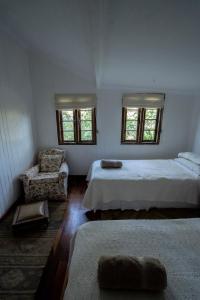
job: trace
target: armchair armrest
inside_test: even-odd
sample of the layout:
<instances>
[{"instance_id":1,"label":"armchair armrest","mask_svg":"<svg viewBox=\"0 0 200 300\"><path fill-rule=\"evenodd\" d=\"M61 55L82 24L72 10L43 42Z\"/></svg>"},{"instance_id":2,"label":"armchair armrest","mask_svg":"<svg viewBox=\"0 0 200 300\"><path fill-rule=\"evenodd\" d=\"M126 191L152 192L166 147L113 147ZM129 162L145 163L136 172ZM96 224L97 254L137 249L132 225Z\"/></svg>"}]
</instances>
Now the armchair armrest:
<instances>
[{"instance_id":1,"label":"armchair armrest","mask_svg":"<svg viewBox=\"0 0 200 300\"><path fill-rule=\"evenodd\" d=\"M63 162L61 165L59 172L59 179L62 179L67 177L69 172L69 170L68 166L66 162Z\"/></svg>"},{"instance_id":2,"label":"armchair armrest","mask_svg":"<svg viewBox=\"0 0 200 300\"><path fill-rule=\"evenodd\" d=\"M39 165L40 164L36 165L26 171L22 174L20 175L20 179L24 181L29 181L32 177L36 176L39 172Z\"/></svg>"},{"instance_id":3,"label":"armchair armrest","mask_svg":"<svg viewBox=\"0 0 200 300\"><path fill-rule=\"evenodd\" d=\"M28 201L30 196L29 193L29 181L35 176L39 173L39 165L36 165L26 171L18 177L23 181L23 184L25 196L26 201Z\"/></svg>"}]
</instances>

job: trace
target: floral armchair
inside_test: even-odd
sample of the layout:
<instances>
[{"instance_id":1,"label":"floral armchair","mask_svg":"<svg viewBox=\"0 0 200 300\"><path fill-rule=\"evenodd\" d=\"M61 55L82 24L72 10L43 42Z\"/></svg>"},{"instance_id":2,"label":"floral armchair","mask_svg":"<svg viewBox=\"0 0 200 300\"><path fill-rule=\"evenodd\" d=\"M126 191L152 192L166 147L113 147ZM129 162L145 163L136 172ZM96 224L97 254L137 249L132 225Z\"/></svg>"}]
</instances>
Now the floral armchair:
<instances>
[{"instance_id":1,"label":"floral armchair","mask_svg":"<svg viewBox=\"0 0 200 300\"><path fill-rule=\"evenodd\" d=\"M68 170L68 166L64 159L64 151L60 149L47 149L39 152L38 159L38 164L29 169L22 174L20 178L23 182L25 197L25 201L29 202L33 200L43 200L48 199L61 200L65 200L67 195L67 186Z\"/></svg>"}]
</instances>

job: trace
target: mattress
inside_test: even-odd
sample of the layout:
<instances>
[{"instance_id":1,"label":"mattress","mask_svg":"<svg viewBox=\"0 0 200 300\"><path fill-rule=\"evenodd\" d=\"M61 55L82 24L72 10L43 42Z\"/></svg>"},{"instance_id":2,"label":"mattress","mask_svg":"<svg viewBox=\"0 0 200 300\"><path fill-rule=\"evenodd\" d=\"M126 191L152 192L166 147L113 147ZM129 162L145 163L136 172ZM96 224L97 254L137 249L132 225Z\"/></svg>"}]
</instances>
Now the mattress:
<instances>
[{"instance_id":1,"label":"mattress","mask_svg":"<svg viewBox=\"0 0 200 300\"><path fill-rule=\"evenodd\" d=\"M73 253L69 270L69 278L67 287L64 296L64 300L128 300L132 299L139 300L187 300L198 300L200 296L200 259L199 255L200 251L200 219L181 219L177 220L134 220L100 221L90 222L81 226L77 233ZM153 293L130 291L114 291L102 290L98 288L97 273L98 260L101 255L117 255L120 254L124 255L151 256L158 258L166 267L168 279L168 287L163 293Z\"/></svg>"},{"instance_id":2,"label":"mattress","mask_svg":"<svg viewBox=\"0 0 200 300\"><path fill-rule=\"evenodd\" d=\"M192 171L179 163L179 159L168 159L164 160L157 159L153 160L123 160L123 167L120 169L102 169L100 165L100 160L93 163L89 172L88 177L89 183L83 201L84 207L94 210L101 209L101 210L110 209L148 209L152 207L166 208L169 207L194 207L199 205L200 181L200 177Z\"/></svg>"}]
</instances>

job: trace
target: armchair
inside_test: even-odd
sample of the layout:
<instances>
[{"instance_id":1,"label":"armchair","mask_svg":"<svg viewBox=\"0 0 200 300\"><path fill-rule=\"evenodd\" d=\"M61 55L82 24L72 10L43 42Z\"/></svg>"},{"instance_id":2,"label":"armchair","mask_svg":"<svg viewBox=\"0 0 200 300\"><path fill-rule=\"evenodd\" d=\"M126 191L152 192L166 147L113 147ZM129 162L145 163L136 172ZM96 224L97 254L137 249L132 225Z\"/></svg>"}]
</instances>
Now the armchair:
<instances>
[{"instance_id":1,"label":"armchair","mask_svg":"<svg viewBox=\"0 0 200 300\"><path fill-rule=\"evenodd\" d=\"M67 180L69 171L68 170L68 166L64 159L64 151L59 149L49 149L47 150L43 150L39 152L38 159L38 164L29 169L22 174L20 178L23 182L25 197L25 202L29 202L33 200L41 200L48 199L61 200L65 200L67 195ZM59 169L56 173L55 170L52 172L49 171L47 172L41 172L41 163L43 156L54 156L52 155L61 156L61 164Z\"/></svg>"}]
</instances>

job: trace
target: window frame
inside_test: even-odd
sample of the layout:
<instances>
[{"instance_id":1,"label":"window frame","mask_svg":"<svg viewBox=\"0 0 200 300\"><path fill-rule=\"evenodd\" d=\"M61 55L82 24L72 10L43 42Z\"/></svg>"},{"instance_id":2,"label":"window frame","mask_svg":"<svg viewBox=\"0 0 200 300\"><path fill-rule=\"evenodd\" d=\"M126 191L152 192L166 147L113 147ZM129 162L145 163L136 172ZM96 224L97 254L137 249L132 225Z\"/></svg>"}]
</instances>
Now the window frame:
<instances>
[{"instance_id":1,"label":"window frame","mask_svg":"<svg viewBox=\"0 0 200 300\"><path fill-rule=\"evenodd\" d=\"M81 138L81 128L80 124L81 122L80 111L81 109L85 109L87 110L87 108L79 108L76 109L73 109L73 113L74 131L74 141L65 141L64 139L63 122L62 115L62 111L64 111L68 109L56 110L57 134L58 138L58 144L61 145L96 145L96 140L97 142L96 136L97 132L96 127L96 108L89 108L88 109L91 109L92 115L92 121L91 119L92 125L92 140L88 141L82 141Z\"/></svg>"},{"instance_id":2,"label":"window frame","mask_svg":"<svg viewBox=\"0 0 200 300\"><path fill-rule=\"evenodd\" d=\"M144 134L145 118L146 109L151 109L151 107L148 107L138 108L138 116L137 133L136 140L127 140L126 137L126 128L127 112L128 108L126 107L122 107L122 116L121 135L121 144L134 145L132 144L139 145L158 145L160 142L160 138L162 126L162 124L163 108L156 108L152 107L152 109L157 109L156 123L155 130L155 136L154 140L148 141L144 140L143 135Z\"/></svg>"}]
</instances>

